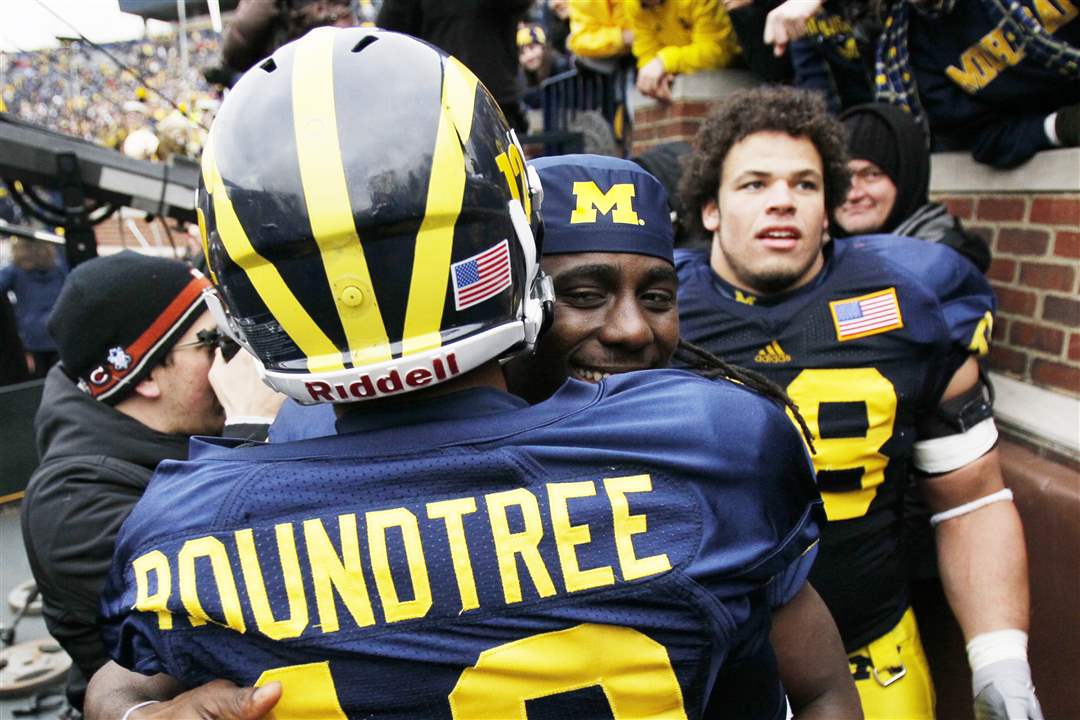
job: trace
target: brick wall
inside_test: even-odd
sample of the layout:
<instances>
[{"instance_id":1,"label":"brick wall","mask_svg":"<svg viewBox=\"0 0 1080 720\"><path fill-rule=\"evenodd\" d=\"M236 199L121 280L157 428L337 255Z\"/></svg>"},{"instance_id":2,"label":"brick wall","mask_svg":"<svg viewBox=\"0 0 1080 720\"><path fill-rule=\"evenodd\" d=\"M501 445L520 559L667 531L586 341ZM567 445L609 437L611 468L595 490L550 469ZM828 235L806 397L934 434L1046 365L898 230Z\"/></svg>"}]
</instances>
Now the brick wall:
<instances>
[{"instance_id":1,"label":"brick wall","mask_svg":"<svg viewBox=\"0 0 1080 720\"><path fill-rule=\"evenodd\" d=\"M988 273L999 301L990 360L991 368L1009 376L1080 397L1080 221L1080 193L985 195L951 193L937 196L969 228L986 238L992 244L994 260Z\"/></svg>"},{"instance_id":2,"label":"brick wall","mask_svg":"<svg viewBox=\"0 0 1080 720\"><path fill-rule=\"evenodd\" d=\"M632 154L636 155L655 145L676 140L688 141L693 138L705 116L716 101L733 91L757 85L758 79L749 71L728 69L702 72L679 76L672 90L674 102L665 106L632 90L629 102L634 109L632 143Z\"/></svg>"},{"instance_id":3,"label":"brick wall","mask_svg":"<svg viewBox=\"0 0 1080 720\"><path fill-rule=\"evenodd\" d=\"M635 112L632 142L632 154L637 155L656 145L677 140L689 141L696 133L703 119L713 103L697 100L677 100L670 106L649 104Z\"/></svg>"}]
</instances>

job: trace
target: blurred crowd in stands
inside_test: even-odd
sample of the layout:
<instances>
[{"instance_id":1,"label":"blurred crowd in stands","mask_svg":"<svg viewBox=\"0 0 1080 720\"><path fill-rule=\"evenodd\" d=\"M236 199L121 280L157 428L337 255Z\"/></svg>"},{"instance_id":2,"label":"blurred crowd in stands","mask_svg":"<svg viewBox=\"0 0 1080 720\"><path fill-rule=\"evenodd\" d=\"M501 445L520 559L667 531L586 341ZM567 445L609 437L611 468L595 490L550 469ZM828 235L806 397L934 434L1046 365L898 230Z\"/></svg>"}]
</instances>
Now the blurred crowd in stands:
<instances>
[{"instance_id":1,"label":"blurred crowd in stands","mask_svg":"<svg viewBox=\"0 0 1080 720\"><path fill-rule=\"evenodd\" d=\"M135 136L128 147L131 155L144 159L160 159L174 151L194 156L201 149L200 132L220 100L220 89L206 79L203 71L221 65L218 35L210 31L189 32L187 64L184 68L176 36L112 43L98 47L82 41L67 40L58 48L6 55L2 92L3 108L18 118L72 136L122 150L128 137Z\"/></svg>"},{"instance_id":2,"label":"blurred crowd in stands","mask_svg":"<svg viewBox=\"0 0 1080 720\"><path fill-rule=\"evenodd\" d=\"M870 102L888 103L911 115L921 127L931 149L969 151L977 161L1001 168L1016 167L1043 149L1080 145L1080 7L1073 1L1007 3L996 0L682 0L549 0L545 7L533 9L535 25L518 35L522 62L534 99L551 73L571 64L581 72L613 72L620 67L633 66L639 93L665 103L672 100L672 87L680 75L729 67L748 69L762 82L791 84L821 92L836 113Z\"/></svg>"},{"instance_id":3,"label":"blurred crowd in stands","mask_svg":"<svg viewBox=\"0 0 1080 720\"><path fill-rule=\"evenodd\" d=\"M893 104L911 115L932 141L933 150L969 150L977 160L1000 168L1020 165L1040 150L1080 143L1080 10L1073 0L1014 4L995 0L628 0L537 0L478 4L471 10L423 0L281 0L277 2L243 1L221 37L208 30L189 32L187 65L183 65L176 36L110 44L100 49L82 40L66 40L60 48L7 55L4 64L2 108L25 120L152 160L177 152L195 156L201 147L201 135L223 89L242 71L285 41L319 25L377 24L419 35L458 56L480 75L519 132L553 129L525 116L544 105L544 85L601 78L610 105L601 112L617 139L624 139L633 108L624 106L630 86L661 103L670 102L678 76L723 68L747 69L763 82L792 84L824 93L834 113L873 101ZM581 105L584 92L578 91L568 102ZM626 155L628 140L613 149Z\"/></svg>"}]
</instances>

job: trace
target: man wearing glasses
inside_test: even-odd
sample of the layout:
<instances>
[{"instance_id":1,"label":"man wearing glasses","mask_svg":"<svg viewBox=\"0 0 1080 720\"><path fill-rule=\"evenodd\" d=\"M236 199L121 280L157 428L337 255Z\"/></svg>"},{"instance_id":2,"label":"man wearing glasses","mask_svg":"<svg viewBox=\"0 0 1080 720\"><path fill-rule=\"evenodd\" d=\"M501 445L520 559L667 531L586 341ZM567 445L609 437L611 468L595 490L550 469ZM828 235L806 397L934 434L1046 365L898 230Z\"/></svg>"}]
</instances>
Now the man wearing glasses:
<instances>
[{"instance_id":1,"label":"man wearing glasses","mask_svg":"<svg viewBox=\"0 0 1080 720\"><path fill-rule=\"evenodd\" d=\"M217 356L221 338L202 298L210 281L180 262L125 252L88 261L71 272L49 319L48 330L58 346L61 362L49 372L35 426L41 464L29 482L22 508L22 529L32 571L42 596L47 628L74 660L67 691L72 705L81 710L86 681L106 660L96 621L98 600L119 527L145 489L155 466L164 459L186 459L190 435L221 435L227 415L208 378L212 365L225 385L246 387L243 360L227 364ZM248 420L260 410L228 406L227 410ZM277 408L263 408L272 417Z\"/></svg>"}]
</instances>

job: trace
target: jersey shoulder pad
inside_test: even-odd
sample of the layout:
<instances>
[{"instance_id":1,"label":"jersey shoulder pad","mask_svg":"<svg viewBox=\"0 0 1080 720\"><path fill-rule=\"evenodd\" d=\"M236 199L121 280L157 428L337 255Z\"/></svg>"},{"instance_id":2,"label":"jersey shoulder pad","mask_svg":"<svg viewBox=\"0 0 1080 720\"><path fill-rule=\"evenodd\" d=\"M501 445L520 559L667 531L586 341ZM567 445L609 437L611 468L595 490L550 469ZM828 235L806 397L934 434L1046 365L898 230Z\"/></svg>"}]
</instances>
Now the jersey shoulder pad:
<instances>
[{"instance_id":1,"label":"jersey shoulder pad","mask_svg":"<svg viewBox=\"0 0 1080 720\"><path fill-rule=\"evenodd\" d=\"M996 303L992 287L974 264L950 247L912 238L890 235L855 236L839 242L848 244L847 253L854 257L865 256L876 261L902 281L909 291L924 294L937 306L951 344L968 352L984 356L988 351Z\"/></svg>"},{"instance_id":2,"label":"jersey shoulder pad","mask_svg":"<svg viewBox=\"0 0 1080 720\"><path fill-rule=\"evenodd\" d=\"M753 390L726 380L709 380L688 370L655 370L620 375L604 380L605 393L614 401L640 394L631 407L623 408L617 416L631 418L640 427L643 418L649 418L648 451L664 454L666 464L675 466L693 483L715 522L706 525L702 551L694 567L703 574L696 579L719 593L762 586L790 565L816 540L820 523L824 520L809 454L796 426L776 402Z\"/></svg>"},{"instance_id":3,"label":"jersey shoulder pad","mask_svg":"<svg viewBox=\"0 0 1080 720\"><path fill-rule=\"evenodd\" d=\"M258 469L249 466L242 470L224 456L212 460L190 461L163 461L156 470L147 489L123 524L118 534L111 566L102 591L100 604L101 632L108 654L121 664L144 674L152 674L168 671L162 659L168 657L168 643L156 630L155 613L134 612L133 608L142 589L132 579L135 562L155 564L155 553L151 548L163 542L180 542L179 538L217 525L220 513L228 511L237 492L237 486L244 487ZM192 451L206 456L217 451L228 452L223 444L212 447L217 438L204 438L192 443ZM205 448L197 443L207 442Z\"/></svg>"},{"instance_id":4,"label":"jersey shoulder pad","mask_svg":"<svg viewBox=\"0 0 1080 720\"><path fill-rule=\"evenodd\" d=\"M708 263L708 251L701 249L676 249L674 253L675 268L681 279L683 273L690 271L704 263Z\"/></svg>"}]
</instances>

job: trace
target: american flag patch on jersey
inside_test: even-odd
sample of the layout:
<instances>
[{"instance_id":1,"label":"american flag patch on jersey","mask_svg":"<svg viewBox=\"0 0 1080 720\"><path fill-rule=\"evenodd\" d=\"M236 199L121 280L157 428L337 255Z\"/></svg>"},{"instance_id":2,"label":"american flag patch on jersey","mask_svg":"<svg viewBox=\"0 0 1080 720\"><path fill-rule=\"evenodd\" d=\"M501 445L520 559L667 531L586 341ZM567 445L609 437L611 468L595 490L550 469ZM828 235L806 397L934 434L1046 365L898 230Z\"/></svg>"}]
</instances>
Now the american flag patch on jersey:
<instances>
[{"instance_id":1,"label":"american flag patch on jersey","mask_svg":"<svg viewBox=\"0 0 1080 720\"><path fill-rule=\"evenodd\" d=\"M502 242L486 251L451 265L451 274L453 282L455 307L459 312L495 296L511 285L511 271L508 241L504 239Z\"/></svg>"},{"instance_id":2,"label":"american flag patch on jersey","mask_svg":"<svg viewBox=\"0 0 1080 720\"><path fill-rule=\"evenodd\" d=\"M886 332L904 327L895 288L891 287L885 290L858 297L830 302L830 309L839 341L845 341Z\"/></svg>"}]
</instances>

